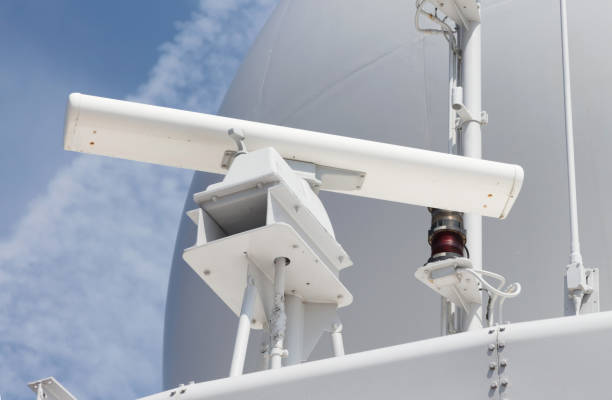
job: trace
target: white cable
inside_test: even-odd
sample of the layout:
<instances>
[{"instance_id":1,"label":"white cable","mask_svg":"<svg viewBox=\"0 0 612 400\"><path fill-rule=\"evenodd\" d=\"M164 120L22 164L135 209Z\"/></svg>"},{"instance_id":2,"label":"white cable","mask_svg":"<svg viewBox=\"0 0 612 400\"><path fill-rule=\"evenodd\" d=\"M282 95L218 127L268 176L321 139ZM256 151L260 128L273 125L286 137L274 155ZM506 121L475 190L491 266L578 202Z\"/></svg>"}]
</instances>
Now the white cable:
<instances>
[{"instance_id":1,"label":"white cable","mask_svg":"<svg viewBox=\"0 0 612 400\"><path fill-rule=\"evenodd\" d=\"M519 295L521 291L521 286L518 282L510 286L515 286L516 288L513 292L506 291L502 291L497 289L492 286L483 278L479 274L492 277L501 280L505 280L502 276L488 271L482 270L475 271L471 268L462 268L460 267L462 271L465 271L471 274L482 283L482 284L490 293L494 294L503 298L513 298Z\"/></svg>"},{"instance_id":2,"label":"white cable","mask_svg":"<svg viewBox=\"0 0 612 400\"><path fill-rule=\"evenodd\" d=\"M508 298L513 298L517 296L521 293L521 285L517 282L510 285L503 292L501 289L504 285L506 281L503 276L486 270L474 270L470 268L466 268L460 267L462 271L468 272L476 278L483 286L491 298L491 303L489 307L490 312L489 319L489 325L491 325L494 319L492 310L494 310L497 299L500 298L499 309L499 316L500 322L503 322L502 318L503 314L503 303ZM496 289L483 278L479 274L490 277L499 281L500 281L500 285Z\"/></svg>"}]
</instances>

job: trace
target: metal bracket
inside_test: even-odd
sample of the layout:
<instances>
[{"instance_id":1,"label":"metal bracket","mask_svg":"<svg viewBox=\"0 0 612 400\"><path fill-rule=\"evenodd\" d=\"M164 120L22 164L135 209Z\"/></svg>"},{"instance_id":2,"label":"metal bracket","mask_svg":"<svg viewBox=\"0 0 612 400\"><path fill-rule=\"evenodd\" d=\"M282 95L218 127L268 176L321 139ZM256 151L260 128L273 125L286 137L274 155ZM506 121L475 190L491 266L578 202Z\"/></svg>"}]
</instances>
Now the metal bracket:
<instances>
[{"instance_id":1,"label":"metal bracket","mask_svg":"<svg viewBox=\"0 0 612 400\"><path fill-rule=\"evenodd\" d=\"M581 262L569 264L566 268L564 283L564 315L571 315L600 312L599 291L599 268L585 268ZM579 304L579 311L576 310L576 304Z\"/></svg>"},{"instance_id":2,"label":"metal bracket","mask_svg":"<svg viewBox=\"0 0 612 400\"><path fill-rule=\"evenodd\" d=\"M415 273L416 278L448 300L463 308L466 312L470 310L473 304L482 304L481 286L479 281L472 276L462 271L462 269L472 268L472 263L468 258L458 257L428 263L418 269Z\"/></svg>"},{"instance_id":3,"label":"metal bracket","mask_svg":"<svg viewBox=\"0 0 612 400\"><path fill-rule=\"evenodd\" d=\"M332 167L306 162L296 160L284 159L295 173L309 182L315 191L322 189L334 191L347 191L360 190L364 183L366 177L366 173L362 171L356 171ZM229 169L233 160L239 153L232 150L226 150L222 158L221 165L222 169Z\"/></svg>"},{"instance_id":4,"label":"metal bracket","mask_svg":"<svg viewBox=\"0 0 612 400\"><path fill-rule=\"evenodd\" d=\"M471 21L480 21L480 5L478 1L474 0L428 0L432 4L452 20L466 28L468 27Z\"/></svg>"},{"instance_id":5,"label":"metal bracket","mask_svg":"<svg viewBox=\"0 0 612 400\"><path fill-rule=\"evenodd\" d=\"M67 390L53 377L50 377L29 383L28 382L28 386L33 392L37 394L37 400L76 400L76 398Z\"/></svg>"},{"instance_id":6,"label":"metal bracket","mask_svg":"<svg viewBox=\"0 0 612 400\"><path fill-rule=\"evenodd\" d=\"M479 117L473 115L471 111L467 109L463 102L463 89L461 86L453 87L452 94L452 106L453 110L457 113L456 125L457 129L463 127L465 124L473 122L477 123L482 126L487 125L489 120L488 113L482 110Z\"/></svg>"}]
</instances>

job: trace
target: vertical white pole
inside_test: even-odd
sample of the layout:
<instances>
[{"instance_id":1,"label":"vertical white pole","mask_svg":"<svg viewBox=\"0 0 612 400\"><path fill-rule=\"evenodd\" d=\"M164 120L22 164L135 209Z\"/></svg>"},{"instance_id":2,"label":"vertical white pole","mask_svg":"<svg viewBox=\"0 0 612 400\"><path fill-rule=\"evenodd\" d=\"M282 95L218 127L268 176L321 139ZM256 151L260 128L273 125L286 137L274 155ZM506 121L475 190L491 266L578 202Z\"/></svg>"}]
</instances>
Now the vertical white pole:
<instances>
[{"instance_id":1,"label":"vertical white pole","mask_svg":"<svg viewBox=\"0 0 612 400\"><path fill-rule=\"evenodd\" d=\"M304 318L304 305L300 297L292 295L285 295L285 301L287 318L286 347L288 351L288 355L285 361L285 365L292 365L301 363L303 355Z\"/></svg>"},{"instance_id":2,"label":"vertical white pole","mask_svg":"<svg viewBox=\"0 0 612 400\"><path fill-rule=\"evenodd\" d=\"M481 105L481 27L480 22L472 21L468 29L462 28L463 51L462 80L464 99L464 104L473 116L479 118L482 110ZM464 224L467 235L467 244L474 269L481 270L483 257L482 228L482 216L475 214L464 214ZM474 158L482 158L481 126L478 122L470 122L465 125L462 133L463 155ZM462 313L461 327L463 331L482 328L482 307L474 307L470 312Z\"/></svg>"},{"instance_id":3,"label":"vertical white pole","mask_svg":"<svg viewBox=\"0 0 612 400\"><path fill-rule=\"evenodd\" d=\"M565 124L566 144L568 175L569 208L570 224L570 264L566 267L565 276L565 315L580 315L584 296L598 290L598 286L594 288L587 284L587 274L584 267L580 248L576 181L575 172L575 162L572 105L568 37L566 0L560 0L561 31L564 98ZM598 305L596 308L587 311L594 312L599 310ZM571 298L573 307L567 305Z\"/></svg>"},{"instance_id":4,"label":"vertical white pole","mask_svg":"<svg viewBox=\"0 0 612 400\"><path fill-rule=\"evenodd\" d=\"M570 209L570 232L571 236L570 259L570 263L582 263L579 236L575 170L574 144L573 125L569 58L566 1L560 0L561 25L562 35L563 82L564 90L564 100L567 156L568 172L569 203Z\"/></svg>"},{"instance_id":5,"label":"vertical white pole","mask_svg":"<svg viewBox=\"0 0 612 400\"><path fill-rule=\"evenodd\" d=\"M456 78L455 74L456 62L456 56L452 44L449 43L449 89L448 95L449 121L448 154L457 154L457 146L456 123L456 112L452 106L452 97L453 89L456 85Z\"/></svg>"},{"instance_id":6,"label":"vertical white pole","mask_svg":"<svg viewBox=\"0 0 612 400\"><path fill-rule=\"evenodd\" d=\"M343 326L339 323L334 323L332 327L331 335L333 355L336 357L345 355L342 332Z\"/></svg>"},{"instance_id":7,"label":"vertical white pole","mask_svg":"<svg viewBox=\"0 0 612 400\"><path fill-rule=\"evenodd\" d=\"M441 298L441 327L440 325L441 332L441 336L444 336L448 334L449 306L449 302L446 298L442 297Z\"/></svg>"},{"instance_id":8,"label":"vertical white pole","mask_svg":"<svg viewBox=\"0 0 612 400\"><path fill-rule=\"evenodd\" d=\"M244 367L252 320L256 291L253 278L249 276L247 278L247 284L244 292L242 306L235 342L230 371L229 377L242 375Z\"/></svg>"},{"instance_id":9,"label":"vertical white pole","mask_svg":"<svg viewBox=\"0 0 612 400\"><path fill-rule=\"evenodd\" d=\"M449 121L448 122L449 135L448 140L448 154L457 154L457 139L456 116L456 112L453 107L453 90L457 85L457 78L456 74L457 64L457 57L453 45L449 42L449 68L448 75L449 79L448 96ZM447 299L441 296L441 336L448 335L449 313L449 303Z\"/></svg>"},{"instance_id":10,"label":"vertical white pole","mask_svg":"<svg viewBox=\"0 0 612 400\"><path fill-rule=\"evenodd\" d=\"M290 263L286 257L277 257L274 261L274 291L273 308L270 323L271 344L270 357L270 369L282 368L282 358L285 354L284 345L284 341L286 326L285 301L284 298L286 266Z\"/></svg>"}]
</instances>

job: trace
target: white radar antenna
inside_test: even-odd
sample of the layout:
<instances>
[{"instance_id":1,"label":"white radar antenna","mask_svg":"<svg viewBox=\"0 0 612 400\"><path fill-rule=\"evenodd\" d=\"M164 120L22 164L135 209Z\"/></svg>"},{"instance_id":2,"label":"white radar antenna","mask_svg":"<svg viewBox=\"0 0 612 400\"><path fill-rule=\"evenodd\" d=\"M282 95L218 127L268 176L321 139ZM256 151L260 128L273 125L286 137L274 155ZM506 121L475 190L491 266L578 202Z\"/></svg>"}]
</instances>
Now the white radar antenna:
<instances>
[{"instance_id":1,"label":"white radar antenna","mask_svg":"<svg viewBox=\"0 0 612 400\"><path fill-rule=\"evenodd\" d=\"M251 329L262 329L266 332L262 348L262 369L276 369L306 361L324 331L331 335L333 356L343 356L342 324L336 310L349 305L354 298L340 280L340 271L352 265L352 260L335 238L333 227L318 194L320 190L428 207L433 218L429 236L432 252L429 261L415 272L416 277L442 296L443 334L494 324L494 307L499 300L499 321L503 301L520 293L520 284L505 285L505 278L482 269L482 216L506 219L520 192L523 181L523 169L518 165L482 160L480 130L487 118L480 105L480 6L475 0L458 0L445 2L418 0L416 26L425 33L440 33L449 41L449 154L292 128L72 93L69 97L66 114L64 146L67 150L223 174L223 181L211 185L192 196L196 207L187 213L198 229L194 244L183 252L184 260L238 318L229 377L242 376ZM156 400L186 393L185 387L151 396ZM479 317L483 291L488 294L485 320ZM426 15L436 28L422 28L419 18ZM496 286L489 284L487 277L499 281Z\"/></svg>"}]
</instances>

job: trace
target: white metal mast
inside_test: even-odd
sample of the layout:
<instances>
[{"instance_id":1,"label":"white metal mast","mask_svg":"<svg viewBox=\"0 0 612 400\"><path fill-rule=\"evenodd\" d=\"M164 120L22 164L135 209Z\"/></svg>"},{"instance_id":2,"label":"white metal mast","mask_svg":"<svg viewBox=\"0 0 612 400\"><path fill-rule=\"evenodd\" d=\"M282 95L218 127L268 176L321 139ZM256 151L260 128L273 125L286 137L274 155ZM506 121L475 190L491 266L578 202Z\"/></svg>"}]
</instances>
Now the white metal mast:
<instances>
[{"instance_id":1,"label":"white metal mast","mask_svg":"<svg viewBox=\"0 0 612 400\"><path fill-rule=\"evenodd\" d=\"M598 290L598 269L585 269L583 262L580 248L578 214L576 182L572 105L567 24L567 15L566 0L560 0L560 16L562 51L564 102L566 145L568 174L568 182L570 229L570 264L566 267L565 282L565 315L579 314L581 312L599 312ZM586 302L588 307L583 308Z\"/></svg>"},{"instance_id":2,"label":"white metal mast","mask_svg":"<svg viewBox=\"0 0 612 400\"><path fill-rule=\"evenodd\" d=\"M467 29L460 26L461 32L460 36L462 41L462 81L464 105L473 116L481 116L481 89L482 85L481 68L481 21L470 21ZM474 269L482 270L483 262L482 219L480 215L467 212L464 216L464 221L470 258ZM481 124L477 121L471 121L466 123L462 132L462 154L467 157L482 159L482 151ZM482 328L482 307L474 307L471 313L464 313L461 323L462 330L469 330Z\"/></svg>"}]
</instances>

